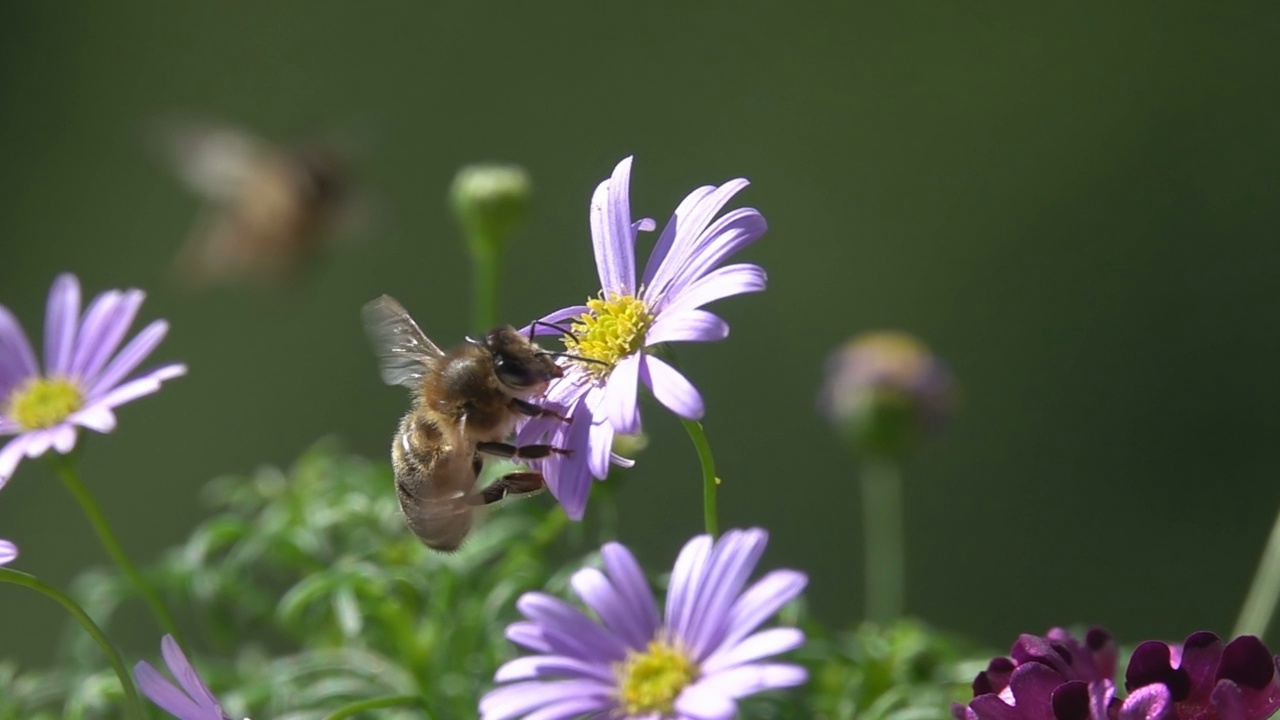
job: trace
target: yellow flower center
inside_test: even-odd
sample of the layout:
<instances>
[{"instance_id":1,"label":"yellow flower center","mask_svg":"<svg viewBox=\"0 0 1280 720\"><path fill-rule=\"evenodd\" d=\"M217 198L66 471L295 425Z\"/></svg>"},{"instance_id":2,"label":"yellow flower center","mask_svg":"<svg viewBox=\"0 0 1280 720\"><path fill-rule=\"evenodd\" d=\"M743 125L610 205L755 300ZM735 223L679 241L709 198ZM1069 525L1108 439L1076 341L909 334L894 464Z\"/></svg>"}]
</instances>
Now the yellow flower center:
<instances>
[{"instance_id":1,"label":"yellow flower center","mask_svg":"<svg viewBox=\"0 0 1280 720\"><path fill-rule=\"evenodd\" d=\"M674 703L680 692L698 677L697 667L682 650L664 641L656 640L649 644L647 651L642 653L631 652L626 660L616 665L615 671L618 682L618 701L621 708L631 717L655 712L669 714L673 712Z\"/></svg>"},{"instance_id":2,"label":"yellow flower center","mask_svg":"<svg viewBox=\"0 0 1280 720\"><path fill-rule=\"evenodd\" d=\"M71 414L83 406L84 398L79 386L70 380L56 377L50 378L35 377L18 387L11 396L7 414L25 430L32 430L51 427L63 421Z\"/></svg>"},{"instance_id":3,"label":"yellow flower center","mask_svg":"<svg viewBox=\"0 0 1280 720\"><path fill-rule=\"evenodd\" d=\"M605 377L621 359L640 350L644 345L645 334L653 322L654 318L645 303L637 297L612 293L606 298L589 299L586 304L590 311L581 315L570 327L571 334L565 336L563 341L569 354L585 359L580 365L595 377Z\"/></svg>"}]
</instances>

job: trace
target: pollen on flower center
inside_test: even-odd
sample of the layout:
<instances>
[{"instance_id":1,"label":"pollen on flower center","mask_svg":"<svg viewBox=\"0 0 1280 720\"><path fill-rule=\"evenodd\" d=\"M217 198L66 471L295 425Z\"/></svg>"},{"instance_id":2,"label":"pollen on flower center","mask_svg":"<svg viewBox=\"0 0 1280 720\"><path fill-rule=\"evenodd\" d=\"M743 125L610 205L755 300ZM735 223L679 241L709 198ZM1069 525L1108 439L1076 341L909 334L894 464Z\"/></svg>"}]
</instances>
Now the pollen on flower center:
<instances>
[{"instance_id":1,"label":"pollen on flower center","mask_svg":"<svg viewBox=\"0 0 1280 720\"><path fill-rule=\"evenodd\" d=\"M26 431L51 427L63 421L70 415L83 406L84 398L81 390L77 384L68 379L56 377L49 378L35 377L18 387L11 396L7 415Z\"/></svg>"},{"instance_id":2,"label":"pollen on flower center","mask_svg":"<svg viewBox=\"0 0 1280 720\"><path fill-rule=\"evenodd\" d=\"M580 365L595 376L606 376L621 359L640 350L644 344L645 334L653 322L654 317L645 303L635 296L612 293L606 298L589 299L586 304L590 311L581 315L570 327L571 333L563 338L568 353L588 360Z\"/></svg>"},{"instance_id":3,"label":"pollen on flower center","mask_svg":"<svg viewBox=\"0 0 1280 720\"><path fill-rule=\"evenodd\" d=\"M654 712L666 714L673 711L675 701L681 691L695 680L698 673L696 665L679 648L660 640L655 640L648 645L647 651L642 653L632 652L626 660L616 665L615 671L618 682L618 701L621 708L630 716L638 716Z\"/></svg>"}]
</instances>

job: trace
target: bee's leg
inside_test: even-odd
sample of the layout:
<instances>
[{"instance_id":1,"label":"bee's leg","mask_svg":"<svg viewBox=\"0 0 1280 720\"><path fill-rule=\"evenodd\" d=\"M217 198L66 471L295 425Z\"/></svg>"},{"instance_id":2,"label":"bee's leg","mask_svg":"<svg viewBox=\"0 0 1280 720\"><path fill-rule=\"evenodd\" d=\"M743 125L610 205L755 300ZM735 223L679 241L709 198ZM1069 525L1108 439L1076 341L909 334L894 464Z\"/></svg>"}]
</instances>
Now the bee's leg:
<instances>
[{"instance_id":1,"label":"bee's leg","mask_svg":"<svg viewBox=\"0 0 1280 720\"><path fill-rule=\"evenodd\" d=\"M533 418L546 417L553 417L564 422L570 422L570 418L566 417L547 408L519 398L512 398L510 402L512 409L519 413Z\"/></svg>"},{"instance_id":2,"label":"bee's leg","mask_svg":"<svg viewBox=\"0 0 1280 720\"><path fill-rule=\"evenodd\" d=\"M545 444L537 444L518 446L501 442L484 441L477 443L476 447L478 452L508 459L536 460L545 458L553 454L569 455L572 451L568 449L560 448Z\"/></svg>"},{"instance_id":3,"label":"bee's leg","mask_svg":"<svg viewBox=\"0 0 1280 720\"><path fill-rule=\"evenodd\" d=\"M511 496L526 497L540 492L545 489L545 482L542 474L538 472L513 472L503 476L481 490L478 494L478 498L484 505L493 504Z\"/></svg>"}]
</instances>

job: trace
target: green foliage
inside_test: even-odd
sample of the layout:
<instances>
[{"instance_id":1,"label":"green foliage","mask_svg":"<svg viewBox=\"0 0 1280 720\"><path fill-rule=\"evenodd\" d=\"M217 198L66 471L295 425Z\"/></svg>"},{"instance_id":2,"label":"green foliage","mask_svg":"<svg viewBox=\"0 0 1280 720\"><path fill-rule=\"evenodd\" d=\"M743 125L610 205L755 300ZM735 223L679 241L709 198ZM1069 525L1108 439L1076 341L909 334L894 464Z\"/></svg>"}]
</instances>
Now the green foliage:
<instances>
[{"instance_id":1,"label":"green foliage","mask_svg":"<svg viewBox=\"0 0 1280 720\"><path fill-rule=\"evenodd\" d=\"M544 499L512 502L486 519L457 554L429 552L403 525L387 465L340 453L332 443L320 443L286 472L266 467L249 477L218 478L205 489L215 514L145 572L179 616L193 646L184 649L232 716L281 720L318 720L350 702L397 695L419 696L423 706L382 709L369 716L388 719L476 717L478 698L491 687L496 667L516 654L503 631L516 616L515 600L532 588L569 598L569 575L595 558L584 558L586 530L568 522L562 512ZM960 700L981 664L964 663L958 645L913 622L882 629L867 625L851 633L833 635L806 615L802 601L784 610L781 623L803 627L810 641L796 656L812 673L809 687L793 692L772 692L743 702L743 719L945 720L950 701ZM73 627L55 670L22 672L0 663L0 720L83 720L118 717L121 690L98 648ZM140 599L114 570L90 570L76 580L72 594L101 625L125 621ZM605 494L591 505L603 515L593 524L610 533L611 499ZM158 634L154 646L140 651L160 668Z\"/></svg>"}]
</instances>

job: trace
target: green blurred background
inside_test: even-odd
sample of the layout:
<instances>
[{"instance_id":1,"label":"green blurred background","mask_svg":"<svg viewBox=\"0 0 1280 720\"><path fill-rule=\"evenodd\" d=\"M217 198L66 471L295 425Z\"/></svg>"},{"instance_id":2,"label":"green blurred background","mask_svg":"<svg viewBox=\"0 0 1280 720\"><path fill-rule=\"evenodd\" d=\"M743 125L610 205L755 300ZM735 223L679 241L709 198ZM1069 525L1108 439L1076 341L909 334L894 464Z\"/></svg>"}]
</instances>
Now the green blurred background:
<instances>
[{"instance_id":1,"label":"green blurred background","mask_svg":"<svg viewBox=\"0 0 1280 720\"><path fill-rule=\"evenodd\" d=\"M746 175L754 185L739 199L764 211L771 232L741 257L769 269L770 291L717 304L734 329L728 342L682 349L681 362L707 398L707 428L722 466L722 524L771 529L770 564L807 569L817 613L837 624L860 618L862 553L855 467L813 409L824 354L848 336L870 328L905 328L931 343L963 382L964 408L948 436L913 462L908 475L909 610L934 623L1004 648L1017 633L1069 622L1105 622L1127 641L1206 628L1228 633L1280 497L1273 460L1280 352L1275 341L1280 113L1276 76L1280 4L1182 2L1050 3L452 3L25 3L0 12L0 301L37 331L50 279L62 269L78 272L88 293L132 285L150 290L142 319L169 318L173 331L154 359L187 361L191 375L122 410L117 432L84 440L83 472L135 557L148 560L187 534L204 513L196 492L209 477L289 461L320 436L336 435L358 452L381 457L406 398L380 383L357 317L361 304L382 291L398 295L436 339L459 339L468 329L466 254L444 200L458 166L486 159L520 162L534 175L536 202L528 227L511 247L502 316L516 325L595 291L586 212L592 189L624 154L636 154L632 206L662 222L690 188ZM142 131L148 118L175 110L208 114L283 141L314 133L348 134L368 150L361 171L379 211L374 233L341 251L295 293L229 289L191 297L167 283L166 266L199 206L146 152ZM696 457L671 416L648 412L653 443L621 492L621 534L654 567L665 565L702 519ZM107 561L77 508L40 463L29 462L0 494L0 533L23 546L19 567L64 586L78 569ZM15 590L0 591L0 656L43 664L63 614L48 601ZM156 632L140 621L125 642L134 652L152 652Z\"/></svg>"}]
</instances>

